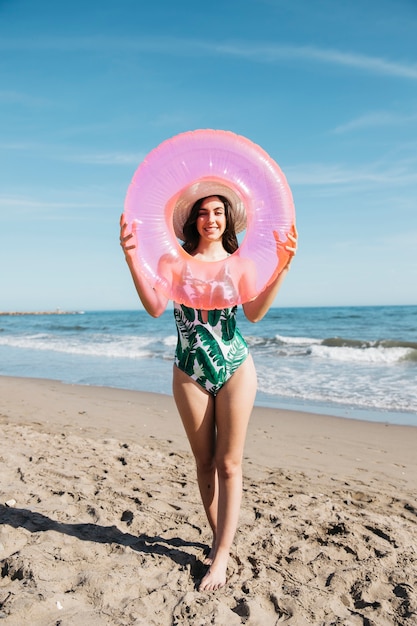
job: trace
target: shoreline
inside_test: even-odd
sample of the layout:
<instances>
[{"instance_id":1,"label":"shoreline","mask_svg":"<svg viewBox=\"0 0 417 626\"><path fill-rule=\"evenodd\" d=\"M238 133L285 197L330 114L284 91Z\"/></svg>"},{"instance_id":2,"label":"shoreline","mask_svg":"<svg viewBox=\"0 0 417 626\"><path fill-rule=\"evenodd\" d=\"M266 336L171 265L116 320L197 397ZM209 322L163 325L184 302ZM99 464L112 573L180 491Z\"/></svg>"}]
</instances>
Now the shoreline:
<instances>
[{"instance_id":1,"label":"shoreline","mask_svg":"<svg viewBox=\"0 0 417 626\"><path fill-rule=\"evenodd\" d=\"M255 406L277 410L287 410L293 412L300 412L313 415L324 415L331 417L351 420L402 426L417 427L417 413L409 411L399 411L395 412L391 410L379 408L367 408L347 406L342 404L326 405L319 402L311 401L297 401L285 398L280 398L280 406L274 406L265 393L259 392L259 397Z\"/></svg>"},{"instance_id":2,"label":"shoreline","mask_svg":"<svg viewBox=\"0 0 417 626\"><path fill-rule=\"evenodd\" d=\"M197 586L205 571L202 560L211 538L200 502L192 456L172 397L153 393L68 384L51 380L0 376L0 476L0 557L2 576L0 591L0 616L6 626L57 624L76 626L193 626L214 623L218 626L275 626L283 621L290 626L305 624L395 624L414 626L417 613L417 455L417 428L377 423L255 406L250 423L244 457L243 499L238 530L230 558L226 587L215 593L200 593Z\"/></svg>"},{"instance_id":3,"label":"shoreline","mask_svg":"<svg viewBox=\"0 0 417 626\"><path fill-rule=\"evenodd\" d=\"M350 312L345 306L328 314L319 306L314 315L297 308L290 316L278 308L273 310L262 325L250 324L242 314L239 323L241 332L248 340L258 373L259 383L255 405L338 416L346 418L417 426L417 389L414 385L417 353L410 334L415 319L416 307L407 312L403 306L396 312L384 306L378 314L369 316L362 306ZM73 383L99 385L172 394L171 383L172 361L176 343L175 325L170 311L155 321L144 311L95 312L79 315L64 315L1 317L0 352L4 374L11 376L48 378Z\"/></svg>"},{"instance_id":4,"label":"shoreline","mask_svg":"<svg viewBox=\"0 0 417 626\"><path fill-rule=\"evenodd\" d=\"M319 471L331 465L335 473L342 477L345 470L356 472L354 465L367 458L378 465L381 459L368 456L373 451L401 469L405 463L415 468L415 474L409 475L417 491L417 430L415 426L370 421L290 409L281 409L255 405L248 428L245 457L255 464L276 466L281 463L294 470L315 469ZM121 426L125 437L141 438L145 437L160 438L164 432L163 439L171 440L184 451L189 451L189 446L172 396L156 393L100 386L74 384L48 379L0 376L0 395L3 407L9 407L9 419L22 421L13 397L20 397L20 405L30 407L38 423L54 432L68 425L68 409L72 409L71 426L91 435L119 437ZM304 447L302 455L295 457L289 449L295 442ZM402 479L404 473L399 469L398 477ZM12 395L10 403L6 399L8 394ZM86 423L86 414L92 418ZM114 414L119 415L115 425ZM96 404L96 398L100 399L100 405ZM39 408L34 412L34 403ZM90 407L88 411L84 409L84 405ZM379 450L380 444L385 449Z\"/></svg>"},{"instance_id":5,"label":"shoreline","mask_svg":"<svg viewBox=\"0 0 417 626\"><path fill-rule=\"evenodd\" d=\"M279 398L279 407L275 398L271 400L265 392L258 391L254 405L256 409L275 411L287 411L291 413L300 413L313 416L326 416L330 418L384 424L417 428L417 413L402 411L395 412L383 409L353 407L342 405L326 405L318 402L297 400L285 398ZM78 385L82 387L90 387L106 388L105 385L90 383L73 383L60 378L55 379L42 376L38 377L30 376L21 376L17 374L0 374L0 378L13 378L25 380L42 380L70 385ZM108 386L108 388L121 391L141 393L150 393L172 398L172 394L152 392L131 387L122 387Z\"/></svg>"}]
</instances>

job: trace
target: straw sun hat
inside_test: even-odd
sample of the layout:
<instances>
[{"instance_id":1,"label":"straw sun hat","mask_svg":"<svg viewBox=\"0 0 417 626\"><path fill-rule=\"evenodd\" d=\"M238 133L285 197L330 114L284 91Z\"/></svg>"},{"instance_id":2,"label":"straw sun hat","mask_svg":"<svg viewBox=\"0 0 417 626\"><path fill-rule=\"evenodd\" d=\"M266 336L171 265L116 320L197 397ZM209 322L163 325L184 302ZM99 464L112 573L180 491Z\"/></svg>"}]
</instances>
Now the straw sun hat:
<instances>
[{"instance_id":1,"label":"straw sun hat","mask_svg":"<svg viewBox=\"0 0 417 626\"><path fill-rule=\"evenodd\" d=\"M228 186L220 182L209 180L201 180L187 187L180 195L174 207L173 216L173 225L175 234L178 239L184 241L183 227L189 216L192 207L197 200L211 196L223 196L227 198L231 205L234 218L236 234L246 229L246 211L242 201L235 192Z\"/></svg>"}]
</instances>

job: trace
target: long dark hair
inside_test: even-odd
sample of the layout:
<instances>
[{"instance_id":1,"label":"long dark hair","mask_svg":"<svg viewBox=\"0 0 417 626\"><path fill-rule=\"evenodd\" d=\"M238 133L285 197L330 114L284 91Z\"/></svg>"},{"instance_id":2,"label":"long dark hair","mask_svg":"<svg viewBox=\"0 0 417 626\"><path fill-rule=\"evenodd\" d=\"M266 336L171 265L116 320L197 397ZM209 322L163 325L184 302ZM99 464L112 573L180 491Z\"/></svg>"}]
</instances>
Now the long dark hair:
<instances>
[{"instance_id":1,"label":"long dark hair","mask_svg":"<svg viewBox=\"0 0 417 626\"><path fill-rule=\"evenodd\" d=\"M224 206L226 221L226 227L222 237L222 243L224 248L229 254L233 254L238 248L238 242L235 231L235 227L233 211L229 200L223 196L215 194L214 196L209 196L201 198L195 202L191 209L190 213L183 227L183 231L185 242L182 247L187 253L191 254L197 249L200 237L196 225L197 220L202 203L209 197L218 197Z\"/></svg>"}]
</instances>

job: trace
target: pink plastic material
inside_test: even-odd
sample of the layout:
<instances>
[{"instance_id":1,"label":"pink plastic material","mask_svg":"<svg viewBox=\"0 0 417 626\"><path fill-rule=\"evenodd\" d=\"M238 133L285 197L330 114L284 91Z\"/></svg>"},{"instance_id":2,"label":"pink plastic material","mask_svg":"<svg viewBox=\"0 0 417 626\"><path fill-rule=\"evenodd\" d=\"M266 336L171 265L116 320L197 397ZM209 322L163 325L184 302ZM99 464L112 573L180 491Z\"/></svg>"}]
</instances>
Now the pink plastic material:
<instances>
[{"instance_id":1,"label":"pink plastic material","mask_svg":"<svg viewBox=\"0 0 417 626\"><path fill-rule=\"evenodd\" d=\"M141 270L152 286L174 301L199 309L221 309L252 300L271 283L287 262L288 253L285 249L287 238L296 219L291 191L280 168L263 149L246 138L228 131L214 130L197 130L183 133L167 140L151 151L136 171L127 192L125 203L125 218L137 235L137 254ZM206 180L214 180L229 186L245 204L247 218L247 229L238 250L225 260L217 262L205 262L194 258L183 250L173 230L173 213L176 201L183 191L192 184Z\"/></svg>"}]
</instances>

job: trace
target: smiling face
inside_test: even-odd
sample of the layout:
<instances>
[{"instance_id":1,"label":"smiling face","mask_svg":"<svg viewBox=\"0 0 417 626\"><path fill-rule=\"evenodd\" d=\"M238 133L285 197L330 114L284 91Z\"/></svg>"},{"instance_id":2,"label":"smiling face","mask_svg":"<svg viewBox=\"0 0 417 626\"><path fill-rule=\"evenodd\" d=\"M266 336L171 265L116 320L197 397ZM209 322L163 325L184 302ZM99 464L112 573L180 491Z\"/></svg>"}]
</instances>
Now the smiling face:
<instances>
[{"instance_id":1,"label":"smiling face","mask_svg":"<svg viewBox=\"0 0 417 626\"><path fill-rule=\"evenodd\" d=\"M195 252L201 243L210 243L219 241L228 254L232 254L238 249L238 242L236 236L233 210L229 200L225 196L219 195L212 195L197 200L193 205L182 229L184 243L183 248L187 253L192 254Z\"/></svg>"},{"instance_id":2,"label":"smiling face","mask_svg":"<svg viewBox=\"0 0 417 626\"><path fill-rule=\"evenodd\" d=\"M210 241L217 241L221 240L226 228L226 214L223 202L216 196L212 196L204 199L200 207L196 223L197 230L201 238Z\"/></svg>"}]
</instances>

